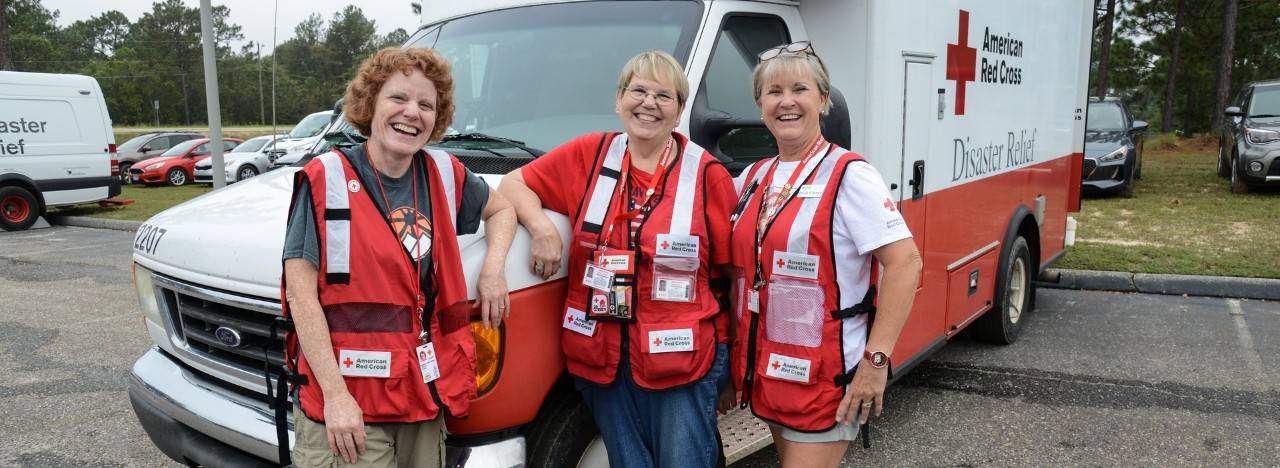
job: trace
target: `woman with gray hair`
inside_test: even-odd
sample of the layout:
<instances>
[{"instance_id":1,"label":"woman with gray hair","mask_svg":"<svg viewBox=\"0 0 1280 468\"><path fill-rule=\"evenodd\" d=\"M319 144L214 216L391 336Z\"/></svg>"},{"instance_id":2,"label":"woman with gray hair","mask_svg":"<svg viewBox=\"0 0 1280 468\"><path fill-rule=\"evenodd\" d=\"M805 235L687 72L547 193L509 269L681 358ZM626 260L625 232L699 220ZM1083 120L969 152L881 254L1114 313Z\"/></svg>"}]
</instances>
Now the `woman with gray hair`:
<instances>
[{"instance_id":1,"label":"woman with gray hair","mask_svg":"<svg viewBox=\"0 0 1280 468\"><path fill-rule=\"evenodd\" d=\"M721 452L716 433L716 399L728 372L726 318L713 294L713 280L729 262L729 215L735 200L730 174L713 156L675 130L688 96L688 84L679 63L665 52L643 52L624 65L615 93L615 111L626 132L589 134L570 141L505 176L499 190L513 200L519 221L532 233L531 271L546 278L560 271L563 240L543 209L571 217L572 234L567 265L569 286L562 321L562 346L568 369L600 429L611 467L708 467L716 464Z\"/></svg>"},{"instance_id":2,"label":"woman with gray hair","mask_svg":"<svg viewBox=\"0 0 1280 468\"><path fill-rule=\"evenodd\" d=\"M779 155L754 163L735 180L741 199L733 218L734 311L739 322L733 369L741 404L769 424L784 467L837 466L851 441L858 437L854 420L866 425L869 414L881 412L894 344L908 317L921 269L921 256L879 173L859 155L827 142L820 132L820 118L830 107L831 88L827 69L808 42L797 42L762 51L753 75L754 94L765 124L778 143ZM877 298L875 262L882 264L883 281Z\"/></svg>"}]
</instances>

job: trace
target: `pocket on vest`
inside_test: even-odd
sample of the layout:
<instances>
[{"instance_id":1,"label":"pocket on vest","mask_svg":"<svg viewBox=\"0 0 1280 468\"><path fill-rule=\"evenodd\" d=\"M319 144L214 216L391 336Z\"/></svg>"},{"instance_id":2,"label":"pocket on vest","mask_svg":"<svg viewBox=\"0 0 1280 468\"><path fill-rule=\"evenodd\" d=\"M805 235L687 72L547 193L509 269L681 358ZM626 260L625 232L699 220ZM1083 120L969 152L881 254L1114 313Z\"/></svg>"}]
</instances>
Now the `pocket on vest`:
<instances>
[{"instance_id":1,"label":"pocket on vest","mask_svg":"<svg viewBox=\"0 0 1280 468\"><path fill-rule=\"evenodd\" d=\"M704 375L714 359L715 349L715 325L710 319L658 323L642 323L638 325L639 335L631 338L635 343L631 349L634 353L631 359L638 383L644 386L670 387L690 382Z\"/></svg>"},{"instance_id":2,"label":"pocket on vest","mask_svg":"<svg viewBox=\"0 0 1280 468\"><path fill-rule=\"evenodd\" d=\"M761 377L755 395L767 407L779 413L808 413L820 410L819 405L827 386L821 385L821 349L784 345L761 339L761 346L756 372Z\"/></svg>"},{"instance_id":3,"label":"pocket on vest","mask_svg":"<svg viewBox=\"0 0 1280 468\"><path fill-rule=\"evenodd\" d=\"M359 403L362 411L367 419L382 420L393 420L401 418L410 413L410 398L418 393L413 387L414 383L410 377L410 366L417 364L410 361L417 358L409 352L404 350L366 349L370 351L391 352L391 360L388 378L344 376L344 380L350 392Z\"/></svg>"}]
</instances>

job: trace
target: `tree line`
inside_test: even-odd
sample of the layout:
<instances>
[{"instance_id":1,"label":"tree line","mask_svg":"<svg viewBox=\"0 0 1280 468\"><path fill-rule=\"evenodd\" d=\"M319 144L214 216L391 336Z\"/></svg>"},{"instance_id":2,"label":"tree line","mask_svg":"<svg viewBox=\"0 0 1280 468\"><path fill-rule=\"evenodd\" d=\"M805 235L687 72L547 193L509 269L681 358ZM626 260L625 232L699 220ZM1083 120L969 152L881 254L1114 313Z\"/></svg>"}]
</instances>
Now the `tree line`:
<instances>
[{"instance_id":1,"label":"tree line","mask_svg":"<svg viewBox=\"0 0 1280 468\"><path fill-rule=\"evenodd\" d=\"M115 9L63 27L56 25L59 12L46 9L38 0L0 0L0 69L34 72L82 74L95 77L101 86L114 124L122 125L190 125L205 125L207 120L199 8L185 6L181 0L157 0L150 11L133 21ZM274 61L275 121L287 126L309 113L331 108L362 60L378 48L402 45L410 35L401 27L384 36L376 34L376 24L352 4L326 19L315 12L293 27L293 35L276 46L274 56L261 54L262 45L251 41L235 50L231 44L244 38L241 27L229 21L230 10L224 6L213 6L213 25L222 120L225 125L263 124L272 121L272 74ZM290 36L282 24L281 37Z\"/></svg>"},{"instance_id":2,"label":"tree line","mask_svg":"<svg viewBox=\"0 0 1280 468\"><path fill-rule=\"evenodd\" d=\"M1096 15L1090 95L1117 95L1123 97L1135 118L1151 122L1152 128L1164 132L1176 131L1188 135L1215 131L1222 121L1222 112L1243 85L1253 81L1280 79L1280 2L1273 0L1095 0Z\"/></svg>"}]
</instances>

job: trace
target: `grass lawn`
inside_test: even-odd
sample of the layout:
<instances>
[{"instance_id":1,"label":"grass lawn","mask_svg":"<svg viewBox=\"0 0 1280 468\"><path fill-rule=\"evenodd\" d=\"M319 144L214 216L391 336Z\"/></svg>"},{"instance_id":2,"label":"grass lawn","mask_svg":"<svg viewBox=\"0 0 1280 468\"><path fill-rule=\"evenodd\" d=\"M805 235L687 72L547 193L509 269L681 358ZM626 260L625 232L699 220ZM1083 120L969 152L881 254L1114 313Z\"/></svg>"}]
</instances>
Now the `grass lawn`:
<instances>
[{"instance_id":1,"label":"grass lawn","mask_svg":"<svg viewBox=\"0 0 1280 468\"><path fill-rule=\"evenodd\" d=\"M132 199L136 203L122 207L104 208L92 205L87 205L51 210L50 215L86 216L109 219L143 221L168 208L212 190L210 185L194 184L178 187L163 186L153 187L136 185L125 185L119 199Z\"/></svg>"},{"instance_id":2,"label":"grass lawn","mask_svg":"<svg viewBox=\"0 0 1280 468\"><path fill-rule=\"evenodd\" d=\"M1262 193L1232 194L1225 179L1216 176L1216 154L1214 145L1192 140L1169 150L1156 150L1148 145L1143 162L1143 178L1137 182L1134 198L1096 197L1083 199L1081 213L1075 215L1078 222L1076 243L1056 266L1064 268L1178 274L1280 278L1280 257L1275 250L1280 243L1280 191L1266 191Z\"/></svg>"}]
</instances>

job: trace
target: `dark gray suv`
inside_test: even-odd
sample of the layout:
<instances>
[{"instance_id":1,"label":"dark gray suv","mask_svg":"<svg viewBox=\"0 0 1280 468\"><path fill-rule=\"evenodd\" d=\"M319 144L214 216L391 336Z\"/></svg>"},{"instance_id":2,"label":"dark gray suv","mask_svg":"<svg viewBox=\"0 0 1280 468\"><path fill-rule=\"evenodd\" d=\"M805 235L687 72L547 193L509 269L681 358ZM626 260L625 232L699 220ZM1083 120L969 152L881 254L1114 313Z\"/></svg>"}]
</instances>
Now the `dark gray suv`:
<instances>
[{"instance_id":1,"label":"dark gray suv","mask_svg":"<svg viewBox=\"0 0 1280 468\"><path fill-rule=\"evenodd\" d=\"M1082 187L1085 193L1117 193L1127 198L1133 195L1134 181L1140 178L1144 136L1148 126L1147 122L1135 120L1118 97L1097 98L1092 96L1089 100L1085 137L1085 150L1082 172Z\"/></svg>"},{"instance_id":2,"label":"dark gray suv","mask_svg":"<svg viewBox=\"0 0 1280 468\"><path fill-rule=\"evenodd\" d=\"M1218 158L1218 175L1230 178L1231 192L1242 193L1261 186L1280 186L1280 79L1247 84L1224 111L1223 126L1221 130Z\"/></svg>"}]
</instances>

